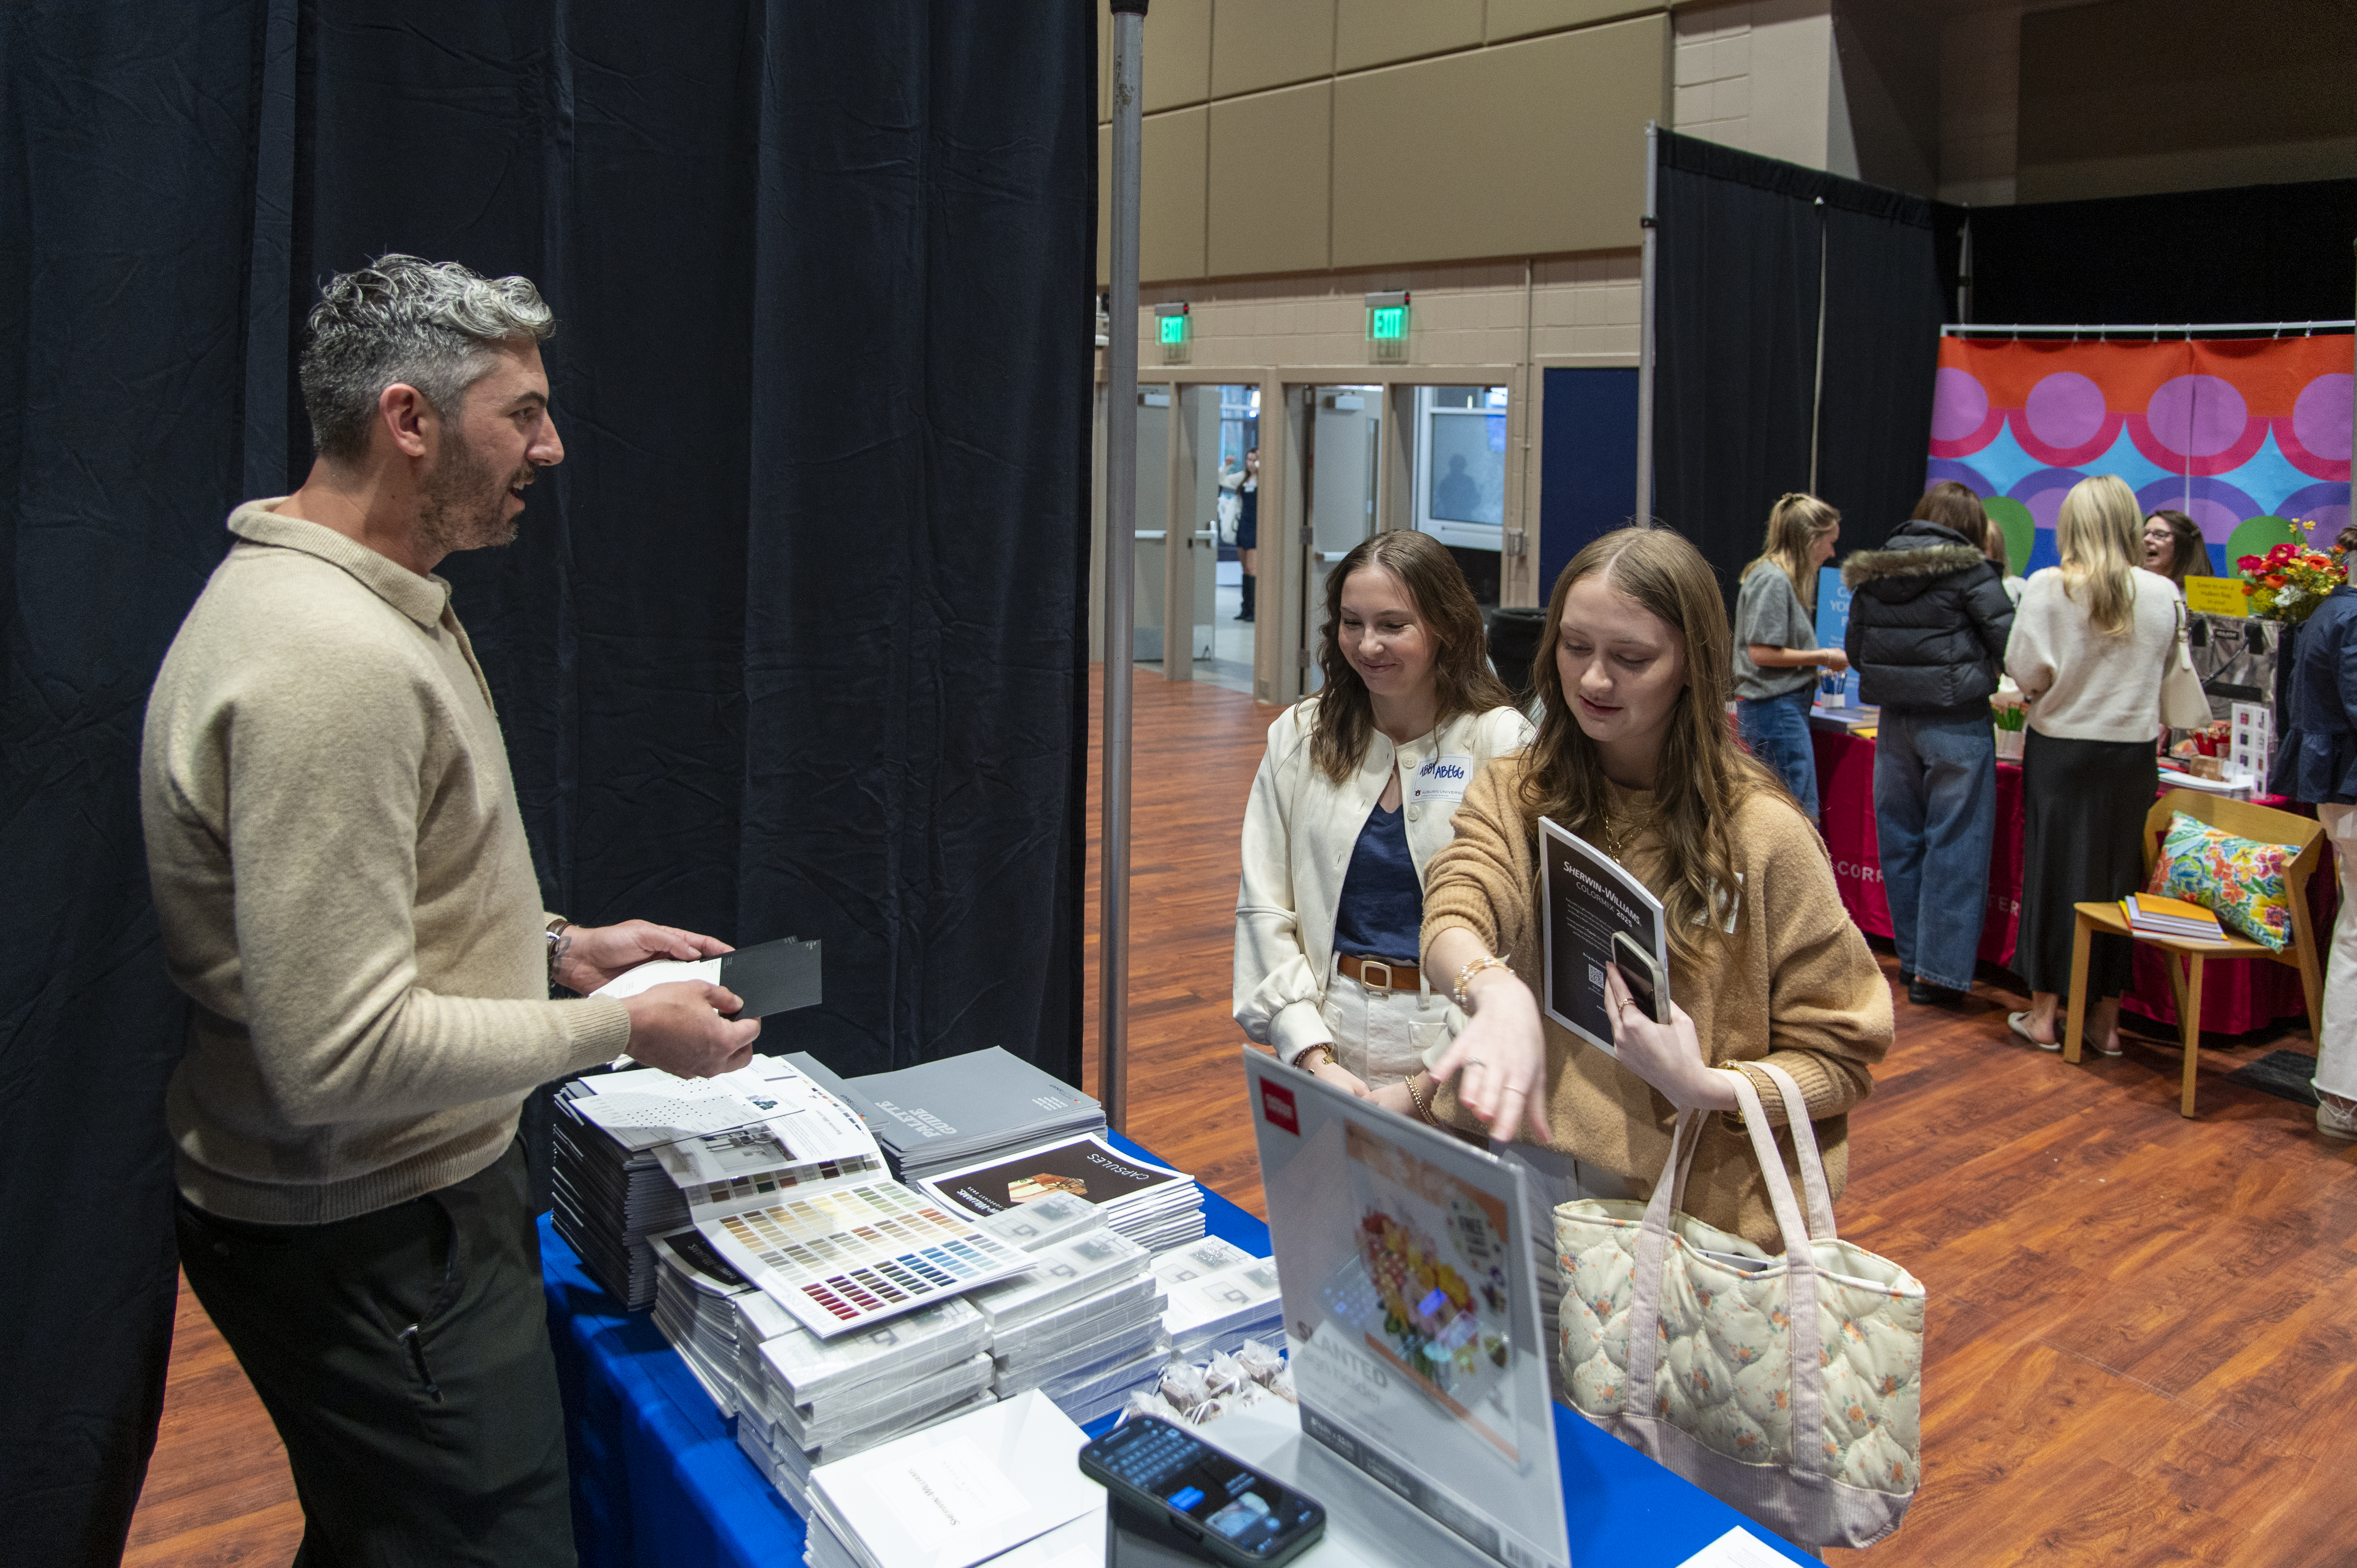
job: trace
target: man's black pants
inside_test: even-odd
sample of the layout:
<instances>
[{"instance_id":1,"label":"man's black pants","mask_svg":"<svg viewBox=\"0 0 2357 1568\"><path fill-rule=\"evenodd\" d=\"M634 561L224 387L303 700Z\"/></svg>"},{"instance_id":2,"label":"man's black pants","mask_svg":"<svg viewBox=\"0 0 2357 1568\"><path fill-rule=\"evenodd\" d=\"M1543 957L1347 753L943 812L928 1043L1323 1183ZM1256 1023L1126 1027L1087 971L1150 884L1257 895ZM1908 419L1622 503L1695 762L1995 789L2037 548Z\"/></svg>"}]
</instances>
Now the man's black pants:
<instances>
[{"instance_id":1,"label":"man's black pants","mask_svg":"<svg viewBox=\"0 0 2357 1568\"><path fill-rule=\"evenodd\" d=\"M286 1449L307 1524L295 1568L415 1568L462 1563L571 1568L575 1562L561 1407L547 1330L536 1226L529 1211L522 1143L478 1175L422 1197L347 1220L315 1226L257 1225L221 1219L180 1201L177 1216L181 1259L188 1282L267 1407Z\"/></svg>"}]
</instances>

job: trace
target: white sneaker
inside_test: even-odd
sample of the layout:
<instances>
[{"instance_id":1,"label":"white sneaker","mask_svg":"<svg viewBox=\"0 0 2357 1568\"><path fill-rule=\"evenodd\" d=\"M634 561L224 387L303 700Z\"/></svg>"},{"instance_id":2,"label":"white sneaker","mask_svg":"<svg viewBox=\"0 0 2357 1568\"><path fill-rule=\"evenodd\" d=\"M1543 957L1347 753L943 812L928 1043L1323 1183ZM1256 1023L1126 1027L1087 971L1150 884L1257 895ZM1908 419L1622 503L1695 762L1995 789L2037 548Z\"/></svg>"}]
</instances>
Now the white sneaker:
<instances>
[{"instance_id":1,"label":"white sneaker","mask_svg":"<svg viewBox=\"0 0 2357 1568\"><path fill-rule=\"evenodd\" d=\"M2337 1106L2331 1098L2319 1095L2316 1119L2318 1130L2322 1135L2338 1140L2357 1141L2357 1112Z\"/></svg>"}]
</instances>

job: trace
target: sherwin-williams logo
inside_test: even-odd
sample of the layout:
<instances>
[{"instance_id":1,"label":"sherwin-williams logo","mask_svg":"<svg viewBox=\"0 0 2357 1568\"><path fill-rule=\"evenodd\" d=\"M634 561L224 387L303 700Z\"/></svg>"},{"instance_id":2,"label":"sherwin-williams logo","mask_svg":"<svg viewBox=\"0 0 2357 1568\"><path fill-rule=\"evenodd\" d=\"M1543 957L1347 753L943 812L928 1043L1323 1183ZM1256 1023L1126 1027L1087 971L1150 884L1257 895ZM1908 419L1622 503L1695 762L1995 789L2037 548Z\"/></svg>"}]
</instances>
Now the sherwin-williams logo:
<instances>
[{"instance_id":1,"label":"sherwin-williams logo","mask_svg":"<svg viewBox=\"0 0 2357 1568\"><path fill-rule=\"evenodd\" d=\"M1295 1094L1289 1089L1264 1079L1262 1086L1262 1107L1264 1117L1269 1123L1295 1135L1299 1135L1298 1121Z\"/></svg>"}]
</instances>

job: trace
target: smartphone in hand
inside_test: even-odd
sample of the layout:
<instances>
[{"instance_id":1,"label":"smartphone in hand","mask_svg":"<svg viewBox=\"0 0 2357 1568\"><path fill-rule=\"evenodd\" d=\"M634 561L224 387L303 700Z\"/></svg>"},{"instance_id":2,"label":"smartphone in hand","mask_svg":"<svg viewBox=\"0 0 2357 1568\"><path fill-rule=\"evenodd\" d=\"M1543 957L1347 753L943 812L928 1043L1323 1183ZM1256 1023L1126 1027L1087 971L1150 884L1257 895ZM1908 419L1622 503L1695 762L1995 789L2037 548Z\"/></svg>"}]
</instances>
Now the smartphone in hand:
<instances>
[{"instance_id":1,"label":"smartphone in hand","mask_svg":"<svg viewBox=\"0 0 2357 1568\"><path fill-rule=\"evenodd\" d=\"M1612 940L1612 959L1633 999L1649 1018L1660 1025L1671 1023L1668 1007L1663 998L1663 989L1652 955L1643 950L1626 931L1616 932Z\"/></svg>"}]
</instances>

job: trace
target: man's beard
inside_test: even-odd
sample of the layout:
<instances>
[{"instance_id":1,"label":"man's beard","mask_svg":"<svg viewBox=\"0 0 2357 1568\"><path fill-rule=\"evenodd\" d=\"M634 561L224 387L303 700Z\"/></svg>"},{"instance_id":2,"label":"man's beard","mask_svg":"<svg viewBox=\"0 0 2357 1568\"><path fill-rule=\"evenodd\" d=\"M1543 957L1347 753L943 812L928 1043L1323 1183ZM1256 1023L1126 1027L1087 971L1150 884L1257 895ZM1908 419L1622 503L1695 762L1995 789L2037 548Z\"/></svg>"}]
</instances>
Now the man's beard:
<instances>
[{"instance_id":1,"label":"man's beard","mask_svg":"<svg viewBox=\"0 0 2357 1568\"><path fill-rule=\"evenodd\" d=\"M436 555L511 543L516 539L520 519L503 514L510 490L477 449L450 430L436 465L425 477L420 501L419 531L422 542Z\"/></svg>"}]
</instances>

